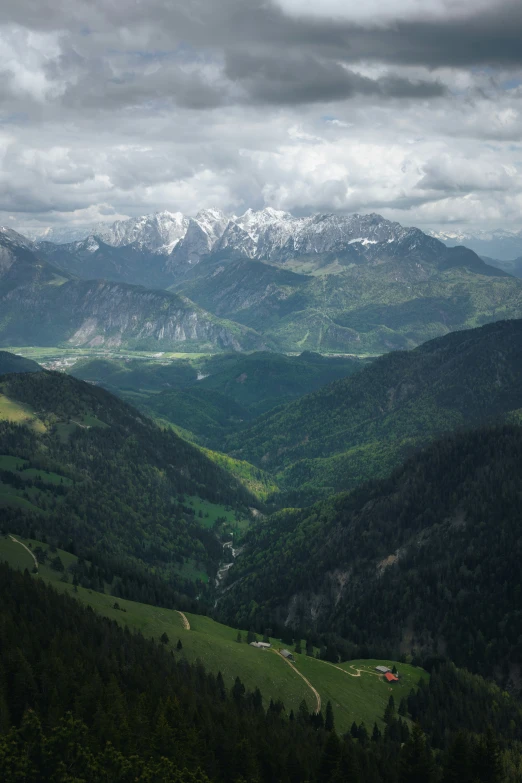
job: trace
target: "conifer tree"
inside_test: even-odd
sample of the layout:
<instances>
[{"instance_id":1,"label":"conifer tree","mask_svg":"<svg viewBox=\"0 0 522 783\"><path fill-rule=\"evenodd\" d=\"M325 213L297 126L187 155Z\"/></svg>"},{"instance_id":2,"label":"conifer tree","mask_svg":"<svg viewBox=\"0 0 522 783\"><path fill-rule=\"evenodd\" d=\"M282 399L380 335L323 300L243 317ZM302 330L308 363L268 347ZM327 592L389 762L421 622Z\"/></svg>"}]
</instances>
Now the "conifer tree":
<instances>
[{"instance_id":1,"label":"conifer tree","mask_svg":"<svg viewBox=\"0 0 522 783\"><path fill-rule=\"evenodd\" d=\"M331 732L329 735L324 747L323 753L321 758L318 779L319 783L330 783L335 771L339 764L341 752L339 740L335 732Z\"/></svg>"},{"instance_id":2,"label":"conifer tree","mask_svg":"<svg viewBox=\"0 0 522 783\"><path fill-rule=\"evenodd\" d=\"M326 706L325 723L325 731L334 731L334 718L333 709L330 701L328 701Z\"/></svg>"},{"instance_id":3,"label":"conifer tree","mask_svg":"<svg viewBox=\"0 0 522 783\"><path fill-rule=\"evenodd\" d=\"M386 707L383 719L385 723L389 725L395 718L395 704L393 695L390 695L388 703Z\"/></svg>"},{"instance_id":4,"label":"conifer tree","mask_svg":"<svg viewBox=\"0 0 522 783\"><path fill-rule=\"evenodd\" d=\"M400 783L433 783L436 779L435 770L435 766L432 753L426 742L426 738L419 725L415 724L409 740L402 748L399 760L399 779Z\"/></svg>"},{"instance_id":5,"label":"conifer tree","mask_svg":"<svg viewBox=\"0 0 522 783\"><path fill-rule=\"evenodd\" d=\"M494 735L491 727L488 727L486 734L482 736L476 745L473 755L473 769L476 779L483 783L500 783L501 779L501 764L500 747L498 741Z\"/></svg>"},{"instance_id":6,"label":"conifer tree","mask_svg":"<svg viewBox=\"0 0 522 783\"><path fill-rule=\"evenodd\" d=\"M444 766L444 770L443 783L472 783L473 779L471 765L471 749L469 740L464 732L459 732L453 740L448 750Z\"/></svg>"}]
</instances>

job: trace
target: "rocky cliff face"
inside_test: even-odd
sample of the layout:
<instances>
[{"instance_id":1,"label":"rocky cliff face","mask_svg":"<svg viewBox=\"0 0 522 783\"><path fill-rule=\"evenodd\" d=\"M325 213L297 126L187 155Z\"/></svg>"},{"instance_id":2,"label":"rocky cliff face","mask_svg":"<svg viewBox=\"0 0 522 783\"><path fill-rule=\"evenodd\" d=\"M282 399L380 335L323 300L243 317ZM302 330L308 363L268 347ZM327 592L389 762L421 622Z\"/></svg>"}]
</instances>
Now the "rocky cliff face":
<instances>
[{"instance_id":1,"label":"rocky cliff face","mask_svg":"<svg viewBox=\"0 0 522 783\"><path fill-rule=\"evenodd\" d=\"M230 219L218 210L202 210L195 218L189 220L186 234L177 246L173 250L166 264L166 269L174 273L176 269L182 266L196 264L204 257L210 254L225 230Z\"/></svg>"},{"instance_id":2,"label":"rocky cliff face","mask_svg":"<svg viewBox=\"0 0 522 783\"><path fill-rule=\"evenodd\" d=\"M107 244L116 247L120 247L128 245L134 245L140 249L164 255L169 254L186 234L189 223L189 219L179 212L174 213L163 211L152 215L134 218L124 221L117 221L110 226L96 226L92 234Z\"/></svg>"}]
</instances>

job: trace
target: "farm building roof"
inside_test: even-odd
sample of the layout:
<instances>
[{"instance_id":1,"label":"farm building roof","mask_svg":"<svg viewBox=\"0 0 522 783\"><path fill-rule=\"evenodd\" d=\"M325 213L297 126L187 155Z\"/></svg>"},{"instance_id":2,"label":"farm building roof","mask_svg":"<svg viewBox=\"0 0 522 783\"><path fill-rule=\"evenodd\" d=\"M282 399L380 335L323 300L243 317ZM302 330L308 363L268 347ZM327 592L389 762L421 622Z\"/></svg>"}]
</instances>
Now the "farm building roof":
<instances>
[{"instance_id":1,"label":"farm building roof","mask_svg":"<svg viewBox=\"0 0 522 783\"><path fill-rule=\"evenodd\" d=\"M280 651L282 656L286 658L293 658L293 657L292 653L285 649L283 649Z\"/></svg>"},{"instance_id":2,"label":"farm building roof","mask_svg":"<svg viewBox=\"0 0 522 783\"><path fill-rule=\"evenodd\" d=\"M398 682L398 677L392 673L388 671L389 672L386 672L384 676L387 681L391 683L392 682Z\"/></svg>"},{"instance_id":3,"label":"farm building roof","mask_svg":"<svg viewBox=\"0 0 522 783\"><path fill-rule=\"evenodd\" d=\"M387 667L383 665L379 665L375 667L377 671L384 674L390 671L391 670Z\"/></svg>"}]
</instances>

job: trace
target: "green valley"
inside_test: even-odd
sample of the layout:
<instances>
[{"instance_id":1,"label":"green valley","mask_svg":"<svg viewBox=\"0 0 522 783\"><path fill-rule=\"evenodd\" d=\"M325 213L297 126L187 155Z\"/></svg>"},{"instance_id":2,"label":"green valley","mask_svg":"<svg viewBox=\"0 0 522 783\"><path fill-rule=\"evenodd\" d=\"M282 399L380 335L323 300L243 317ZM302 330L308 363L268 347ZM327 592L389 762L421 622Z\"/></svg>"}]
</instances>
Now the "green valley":
<instances>
[{"instance_id":1,"label":"green valley","mask_svg":"<svg viewBox=\"0 0 522 783\"><path fill-rule=\"evenodd\" d=\"M255 495L242 483L248 471L237 469L239 479L198 448L181 439L171 429L162 429L129 405L100 388L59 373L37 372L0 375L0 497L3 524L16 534L39 536L97 561L98 572L120 577L129 595L148 595L152 601L164 591L159 603L172 602L179 593L193 600L214 577L222 556L221 538L244 531L258 502Z\"/></svg>"}]
</instances>

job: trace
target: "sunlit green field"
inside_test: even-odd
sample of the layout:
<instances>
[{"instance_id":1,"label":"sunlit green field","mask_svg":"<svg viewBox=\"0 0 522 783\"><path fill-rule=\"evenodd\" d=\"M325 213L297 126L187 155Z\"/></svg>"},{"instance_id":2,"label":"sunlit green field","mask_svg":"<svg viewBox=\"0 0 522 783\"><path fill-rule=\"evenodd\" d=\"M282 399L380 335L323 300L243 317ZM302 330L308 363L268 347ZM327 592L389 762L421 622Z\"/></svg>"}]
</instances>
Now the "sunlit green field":
<instances>
[{"instance_id":1,"label":"sunlit green field","mask_svg":"<svg viewBox=\"0 0 522 783\"><path fill-rule=\"evenodd\" d=\"M28 406L10 399L0 392L0 420L6 420L14 423L27 425L31 427L37 432L45 432L45 425L38 418L33 410Z\"/></svg>"}]
</instances>

